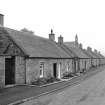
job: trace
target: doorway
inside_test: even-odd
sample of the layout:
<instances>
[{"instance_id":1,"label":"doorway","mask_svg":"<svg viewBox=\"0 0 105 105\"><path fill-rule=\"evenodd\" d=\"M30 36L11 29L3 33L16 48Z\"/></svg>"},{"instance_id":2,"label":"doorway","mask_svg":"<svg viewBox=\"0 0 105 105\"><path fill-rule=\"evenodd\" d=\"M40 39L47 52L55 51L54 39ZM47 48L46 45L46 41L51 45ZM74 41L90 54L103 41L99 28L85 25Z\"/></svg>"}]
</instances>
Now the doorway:
<instances>
[{"instance_id":1,"label":"doorway","mask_svg":"<svg viewBox=\"0 0 105 105\"><path fill-rule=\"evenodd\" d=\"M56 79L57 75L57 64L55 62L53 65L53 75Z\"/></svg>"},{"instance_id":2,"label":"doorway","mask_svg":"<svg viewBox=\"0 0 105 105\"><path fill-rule=\"evenodd\" d=\"M5 59L5 85L8 85L16 83L15 82L15 57L13 56L14 57L6 58Z\"/></svg>"},{"instance_id":3,"label":"doorway","mask_svg":"<svg viewBox=\"0 0 105 105\"><path fill-rule=\"evenodd\" d=\"M87 68L87 62L85 60L85 71Z\"/></svg>"},{"instance_id":4,"label":"doorway","mask_svg":"<svg viewBox=\"0 0 105 105\"><path fill-rule=\"evenodd\" d=\"M58 68L58 78L61 79L61 63L59 63Z\"/></svg>"}]
</instances>

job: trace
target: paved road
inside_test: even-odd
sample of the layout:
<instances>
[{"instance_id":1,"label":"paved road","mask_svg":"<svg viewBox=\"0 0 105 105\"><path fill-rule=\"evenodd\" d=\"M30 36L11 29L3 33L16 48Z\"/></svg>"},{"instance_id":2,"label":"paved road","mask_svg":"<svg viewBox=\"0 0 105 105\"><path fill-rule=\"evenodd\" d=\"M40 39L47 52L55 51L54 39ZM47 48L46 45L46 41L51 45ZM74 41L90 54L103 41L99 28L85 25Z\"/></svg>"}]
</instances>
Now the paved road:
<instances>
[{"instance_id":1,"label":"paved road","mask_svg":"<svg viewBox=\"0 0 105 105\"><path fill-rule=\"evenodd\" d=\"M82 77L77 77L72 80L68 81L61 82L57 84L44 87L36 87L38 86L33 87L29 86L17 86L12 88L4 89L0 90L0 105L6 105L13 102L26 98L33 97L31 96L36 96L42 93L47 92L48 92L54 89L61 88L63 86L67 85L71 85L77 81L81 82L80 81L85 79L93 75L98 72L99 72L99 67L96 71L96 69L91 69L90 72L86 73L87 74L80 76ZM103 70L103 69L105 66L101 67L100 66L100 71Z\"/></svg>"},{"instance_id":2,"label":"paved road","mask_svg":"<svg viewBox=\"0 0 105 105\"><path fill-rule=\"evenodd\" d=\"M31 100L18 105L105 105L105 67L103 71L98 73L95 75L94 75L90 78L89 78L77 85L68 87L65 89L59 92L54 93L45 95Z\"/></svg>"}]
</instances>

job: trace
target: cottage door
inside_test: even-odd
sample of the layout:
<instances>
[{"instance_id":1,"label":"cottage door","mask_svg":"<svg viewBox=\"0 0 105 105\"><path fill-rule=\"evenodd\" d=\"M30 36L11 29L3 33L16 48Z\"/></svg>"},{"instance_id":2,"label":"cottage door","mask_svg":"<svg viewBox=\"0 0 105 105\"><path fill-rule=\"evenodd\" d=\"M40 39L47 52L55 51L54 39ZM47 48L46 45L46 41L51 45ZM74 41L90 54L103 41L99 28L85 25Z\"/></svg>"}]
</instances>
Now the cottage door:
<instances>
[{"instance_id":1,"label":"cottage door","mask_svg":"<svg viewBox=\"0 0 105 105\"><path fill-rule=\"evenodd\" d=\"M75 67L73 68L76 74L77 71L76 70L76 60L74 60L73 66Z\"/></svg>"},{"instance_id":2,"label":"cottage door","mask_svg":"<svg viewBox=\"0 0 105 105\"><path fill-rule=\"evenodd\" d=\"M58 77L60 80L61 76L61 63L59 63L58 68Z\"/></svg>"},{"instance_id":3,"label":"cottage door","mask_svg":"<svg viewBox=\"0 0 105 105\"><path fill-rule=\"evenodd\" d=\"M55 62L53 65L53 75L56 79L57 75L57 64Z\"/></svg>"},{"instance_id":4,"label":"cottage door","mask_svg":"<svg viewBox=\"0 0 105 105\"><path fill-rule=\"evenodd\" d=\"M85 60L85 71L87 68L87 62Z\"/></svg>"},{"instance_id":5,"label":"cottage door","mask_svg":"<svg viewBox=\"0 0 105 105\"><path fill-rule=\"evenodd\" d=\"M5 85L14 84L15 82L15 57L10 57L12 58L6 58L5 61Z\"/></svg>"}]
</instances>

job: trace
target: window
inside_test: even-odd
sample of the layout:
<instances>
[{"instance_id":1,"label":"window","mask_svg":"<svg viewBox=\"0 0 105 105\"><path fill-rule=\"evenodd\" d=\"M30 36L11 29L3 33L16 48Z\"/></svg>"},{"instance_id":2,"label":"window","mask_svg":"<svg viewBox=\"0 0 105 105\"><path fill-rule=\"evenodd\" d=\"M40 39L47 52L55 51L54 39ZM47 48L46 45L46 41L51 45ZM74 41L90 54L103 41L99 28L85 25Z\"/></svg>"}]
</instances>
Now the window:
<instances>
[{"instance_id":1,"label":"window","mask_svg":"<svg viewBox=\"0 0 105 105\"><path fill-rule=\"evenodd\" d=\"M67 64L67 72L69 72L70 66L71 65Z\"/></svg>"},{"instance_id":2,"label":"window","mask_svg":"<svg viewBox=\"0 0 105 105\"><path fill-rule=\"evenodd\" d=\"M58 73L58 77L60 80L61 76L61 63L59 63L58 68L59 66Z\"/></svg>"},{"instance_id":3,"label":"window","mask_svg":"<svg viewBox=\"0 0 105 105\"><path fill-rule=\"evenodd\" d=\"M43 77L44 71L44 62L40 62L40 77Z\"/></svg>"}]
</instances>

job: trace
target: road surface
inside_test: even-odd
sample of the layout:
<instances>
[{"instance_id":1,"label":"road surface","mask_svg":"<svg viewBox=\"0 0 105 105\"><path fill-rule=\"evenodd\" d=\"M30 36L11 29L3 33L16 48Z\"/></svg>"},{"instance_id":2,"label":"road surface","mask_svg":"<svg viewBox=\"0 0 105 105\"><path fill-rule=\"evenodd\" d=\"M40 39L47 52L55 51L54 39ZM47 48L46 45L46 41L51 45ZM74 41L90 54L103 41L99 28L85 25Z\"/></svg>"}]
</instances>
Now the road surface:
<instances>
[{"instance_id":1,"label":"road surface","mask_svg":"<svg viewBox=\"0 0 105 105\"><path fill-rule=\"evenodd\" d=\"M40 97L36 99L31 100L27 102L20 104L23 105L105 105L105 67L104 67L102 72L100 72L95 75L94 75L90 78L86 79L86 80L81 82L80 84L73 86L71 86L67 88L62 91L55 93Z\"/></svg>"}]
</instances>

